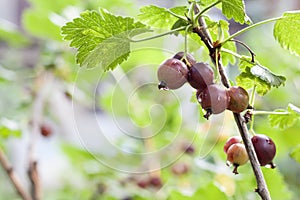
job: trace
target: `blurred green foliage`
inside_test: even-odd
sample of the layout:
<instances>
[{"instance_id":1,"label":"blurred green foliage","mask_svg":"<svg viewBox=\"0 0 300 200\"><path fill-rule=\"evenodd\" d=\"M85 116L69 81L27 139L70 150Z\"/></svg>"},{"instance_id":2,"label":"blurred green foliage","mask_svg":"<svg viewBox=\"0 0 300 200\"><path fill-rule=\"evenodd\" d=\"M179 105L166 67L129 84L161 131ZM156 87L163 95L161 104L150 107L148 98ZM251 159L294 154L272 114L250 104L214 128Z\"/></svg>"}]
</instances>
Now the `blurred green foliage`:
<instances>
[{"instance_id":1,"label":"blurred green foliage","mask_svg":"<svg viewBox=\"0 0 300 200\"><path fill-rule=\"evenodd\" d=\"M88 1L70 0L64 1L30 0L31 6L24 11L22 18L23 31L2 25L0 29L0 39L5 45L4 52L1 56L0 67L0 110L1 114L0 133L0 147L6 149L10 140L20 141L19 137L27 137L31 118L32 104L39 86L38 77L45 73L49 73L59 81L61 87L67 91L71 84L81 91L83 96L72 96L74 102L81 104L88 109L99 108L105 115L118 121L125 118L138 128L129 133L136 137L157 135L144 140L135 140L124 135L114 143L128 152L119 151L113 155L107 155L102 153L92 154L89 149L74 145L67 141L61 135L55 139L48 138L60 146L61 152L70 164L73 177L63 177L63 181L59 181L59 187L43 187L43 199L99 199L109 200L130 198L135 200L158 199L230 199L259 199L254 190L257 185L249 163L239 169L240 174L235 176L225 164L226 155L223 151L223 145L229 136L238 134L233 118L227 110L221 117L215 116L209 122L202 118L203 112L197 104L189 100L195 95L189 87L184 87L173 93L157 90L155 79L157 66L166 58L183 49L183 36L169 36L152 41L133 45L131 55L115 72L108 72L99 77L99 69L79 69L75 62L75 53L61 37L60 27L86 9L95 10L102 7L116 14L138 16L138 1L121 0L103 1ZM287 78L285 86L273 89L263 97L257 96L254 107L259 110L285 109L290 102L299 107L299 89L300 76L299 59L281 48L272 38L272 26L263 26L246 33L241 39L253 49L262 65ZM292 199L300 195L299 190L300 181L299 150L300 137L298 135L300 127L299 120L292 126L281 129L269 125L267 116L255 116L254 131L270 136L277 145L277 154L275 158L277 169L273 170L262 167L273 200ZM133 174L107 167L100 161L107 161L121 168L143 170L156 161L164 167L160 170L143 174ZM6 175L0 170L0 196L5 199L18 199ZM162 178L163 186L158 188L153 186L145 189L137 185L137 181L158 174ZM198 45L200 41L190 39L191 52L198 60L210 62L205 50ZM138 158L131 155L156 151L163 150L154 160L143 163L143 158ZM189 170L184 174L174 174L172 169L178 163L185 163ZM239 70L237 66L230 65L227 70L233 83ZM51 119L59 126L63 126L46 107L44 116ZM227 30L227 22L223 21L210 28L216 30L222 25ZM194 153L184 153L186 146L192 144ZM97 86L102 87L99 94L94 91ZM228 57L226 63L233 62L233 58ZM126 92L131 88L139 88L134 91ZM35 58L31 59L30 54L36 54ZM238 49L240 53L248 54L242 50ZM186 3L181 0L178 5ZM218 35L212 35L216 40ZM234 45L230 49L234 50Z\"/></svg>"}]
</instances>

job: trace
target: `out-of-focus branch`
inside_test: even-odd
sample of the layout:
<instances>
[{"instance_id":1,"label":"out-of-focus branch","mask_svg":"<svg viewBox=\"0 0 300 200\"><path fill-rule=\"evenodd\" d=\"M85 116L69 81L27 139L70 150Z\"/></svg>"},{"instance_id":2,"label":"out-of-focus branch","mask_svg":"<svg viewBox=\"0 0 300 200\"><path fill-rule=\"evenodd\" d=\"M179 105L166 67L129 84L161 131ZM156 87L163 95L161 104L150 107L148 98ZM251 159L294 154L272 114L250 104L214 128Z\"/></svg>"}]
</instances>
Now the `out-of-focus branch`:
<instances>
[{"instance_id":1,"label":"out-of-focus branch","mask_svg":"<svg viewBox=\"0 0 300 200\"><path fill-rule=\"evenodd\" d=\"M31 200L31 198L22 184L19 178L13 169L13 168L6 156L4 152L0 149L0 163L3 168L6 172L9 178L20 197L24 200Z\"/></svg>"},{"instance_id":2,"label":"out-of-focus branch","mask_svg":"<svg viewBox=\"0 0 300 200\"><path fill-rule=\"evenodd\" d=\"M30 180L31 186L31 193L33 200L37 200L41 199L41 191L40 180L37 168L37 162L35 160L31 160L29 164L28 175Z\"/></svg>"},{"instance_id":3,"label":"out-of-focus branch","mask_svg":"<svg viewBox=\"0 0 300 200\"><path fill-rule=\"evenodd\" d=\"M53 77L50 73L44 72L39 74L36 79L34 84L35 88L34 93L34 102L33 102L31 126L32 127L30 135L30 140L28 152L29 165L28 170L28 174L31 184L31 195L33 200L41 200L41 186L40 179L38 171L38 164L35 157L36 150L35 149L37 140L40 134L40 126L42 121L45 101L51 89L53 81Z\"/></svg>"}]
</instances>

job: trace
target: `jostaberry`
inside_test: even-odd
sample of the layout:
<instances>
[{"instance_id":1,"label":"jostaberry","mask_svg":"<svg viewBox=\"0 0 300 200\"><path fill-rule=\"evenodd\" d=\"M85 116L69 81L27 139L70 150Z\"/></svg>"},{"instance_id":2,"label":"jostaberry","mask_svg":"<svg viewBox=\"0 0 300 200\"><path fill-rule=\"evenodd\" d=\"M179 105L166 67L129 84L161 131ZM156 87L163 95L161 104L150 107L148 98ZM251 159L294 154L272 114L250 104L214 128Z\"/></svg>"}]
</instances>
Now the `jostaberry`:
<instances>
[{"instance_id":1,"label":"jostaberry","mask_svg":"<svg viewBox=\"0 0 300 200\"><path fill-rule=\"evenodd\" d=\"M249 96L246 90L241 87L236 86L232 86L234 87L231 87L227 90L228 94L229 98L230 96L229 104L227 109L232 111L236 113L239 113L245 110L246 110L249 105Z\"/></svg>"},{"instance_id":2,"label":"jostaberry","mask_svg":"<svg viewBox=\"0 0 300 200\"><path fill-rule=\"evenodd\" d=\"M261 166L266 166L264 165L270 164L271 166L271 168L275 168L275 166L272 161L275 156L276 152L276 147L274 142L267 136L262 134L258 134L251 138L251 140L252 142L258 159Z\"/></svg>"},{"instance_id":3,"label":"jostaberry","mask_svg":"<svg viewBox=\"0 0 300 200\"><path fill-rule=\"evenodd\" d=\"M185 64L180 60L173 58L169 59L168 59L161 64L158 69L157 75L160 82L159 87L159 89L176 89L180 88L183 84L187 82L187 78L188 70Z\"/></svg>"},{"instance_id":4,"label":"jostaberry","mask_svg":"<svg viewBox=\"0 0 300 200\"><path fill-rule=\"evenodd\" d=\"M208 64L201 62L195 64L190 67L188 75L188 81L190 85L194 88L199 90L202 91L209 85L213 84L214 78L214 73L212 69Z\"/></svg>"},{"instance_id":5,"label":"jostaberry","mask_svg":"<svg viewBox=\"0 0 300 200\"><path fill-rule=\"evenodd\" d=\"M204 92L197 92L197 99L200 104L201 104L202 108L214 114L218 114L224 111L228 107L228 103L229 97L228 99L227 93L225 88L219 85L215 84L210 84L212 85L206 86L208 87L202 91Z\"/></svg>"},{"instance_id":6,"label":"jostaberry","mask_svg":"<svg viewBox=\"0 0 300 200\"><path fill-rule=\"evenodd\" d=\"M247 152L245 148L244 144L238 143L234 143L236 144L232 144L227 151L227 161L234 165L234 168L233 173L238 174L237 168L241 165L244 165L249 160Z\"/></svg>"},{"instance_id":7,"label":"jostaberry","mask_svg":"<svg viewBox=\"0 0 300 200\"><path fill-rule=\"evenodd\" d=\"M235 144L236 143L240 143L242 142L242 138L239 136L233 136L229 138L228 139L225 144L224 147L224 152L227 153L227 151L231 145Z\"/></svg>"}]
</instances>

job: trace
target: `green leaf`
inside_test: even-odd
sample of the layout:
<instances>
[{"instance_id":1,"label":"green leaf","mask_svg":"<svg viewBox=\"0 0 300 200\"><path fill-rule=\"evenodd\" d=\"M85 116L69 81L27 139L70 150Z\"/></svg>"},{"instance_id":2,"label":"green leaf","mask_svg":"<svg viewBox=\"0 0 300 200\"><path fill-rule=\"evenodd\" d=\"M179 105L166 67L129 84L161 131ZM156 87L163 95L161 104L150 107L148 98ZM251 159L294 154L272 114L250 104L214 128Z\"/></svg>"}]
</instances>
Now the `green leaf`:
<instances>
[{"instance_id":1,"label":"green leaf","mask_svg":"<svg viewBox=\"0 0 300 200\"><path fill-rule=\"evenodd\" d=\"M240 59L240 61L238 65L240 70L243 71L245 71L248 66L250 68L253 67L255 64L251 62L252 58L248 56L243 55Z\"/></svg>"},{"instance_id":2,"label":"green leaf","mask_svg":"<svg viewBox=\"0 0 300 200\"><path fill-rule=\"evenodd\" d=\"M287 185L284 180L284 178L277 169L274 169L262 168L263 173L269 190L271 195L272 200L283 200L281 199L289 200L293 199L293 193L289 190Z\"/></svg>"},{"instance_id":3,"label":"green leaf","mask_svg":"<svg viewBox=\"0 0 300 200\"><path fill-rule=\"evenodd\" d=\"M2 40L10 45L16 46L20 47L29 44L29 42L28 38L21 33L15 25L8 22L2 20L1 22L0 20L0 40Z\"/></svg>"},{"instance_id":4,"label":"green leaf","mask_svg":"<svg viewBox=\"0 0 300 200\"><path fill-rule=\"evenodd\" d=\"M181 27L185 27L189 24L184 20L182 19L178 19L173 25L171 28L171 30L177 29ZM177 36L179 33L175 33L177 32L173 33Z\"/></svg>"},{"instance_id":5,"label":"green leaf","mask_svg":"<svg viewBox=\"0 0 300 200\"><path fill-rule=\"evenodd\" d=\"M247 67L245 71L240 74L240 75L236 77L236 81L237 85L238 85L244 88L244 89L248 89L253 88L256 84L256 90L258 94L262 96L266 94L271 88L271 85L265 81L256 76L254 76L251 72L249 67Z\"/></svg>"},{"instance_id":6,"label":"green leaf","mask_svg":"<svg viewBox=\"0 0 300 200\"><path fill-rule=\"evenodd\" d=\"M46 0L29 0L30 4L31 5L38 10L43 10L43 12L58 12L62 11L65 7L72 5L74 5L78 4L78 0L63 0L65 1L57 0L50 0L52 1Z\"/></svg>"},{"instance_id":7,"label":"green leaf","mask_svg":"<svg viewBox=\"0 0 300 200\"><path fill-rule=\"evenodd\" d=\"M229 19L233 18L235 21L241 23L239 24L243 24L245 23L250 24L251 22L250 18L247 15L245 9L244 1L242 0L221 0L222 4L222 13Z\"/></svg>"},{"instance_id":8,"label":"green leaf","mask_svg":"<svg viewBox=\"0 0 300 200\"><path fill-rule=\"evenodd\" d=\"M300 116L300 108L297 107L292 104L289 104L287 108L288 109L278 109L273 112L278 112L278 114L270 114L268 118L271 126L273 127L277 127L281 129L285 129L292 126L299 120Z\"/></svg>"},{"instance_id":9,"label":"green leaf","mask_svg":"<svg viewBox=\"0 0 300 200\"><path fill-rule=\"evenodd\" d=\"M229 24L228 22L224 20L220 20L218 25L221 30L222 34L222 39L230 36L229 31ZM221 52L221 54L222 62L223 66L227 66L229 63L234 64L236 60L234 56L230 54ZM223 47L234 52L236 52L236 47L234 42L227 42L227 43L223 45Z\"/></svg>"},{"instance_id":10,"label":"green leaf","mask_svg":"<svg viewBox=\"0 0 300 200\"><path fill-rule=\"evenodd\" d=\"M300 162L300 145L299 145L294 148L293 149L290 154L290 158L291 156L295 161Z\"/></svg>"},{"instance_id":11,"label":"green leaf","mask_svg":"<svg viewBox=\"0 0 300 200\"><path fill-rule=\"evenodd\" d=\"M251 73L255 76L268 83L272 86L275 87L279 87L280 85L284 85L284 83L286 80L287 79L283 76L276 75L270 71L270 70L263 66L259 65L256 65L251 68Z\"/></svg>"},{"instance_id":12,"label":"green leaf","mask_svg":"<svg viewBox=\"0 0 300 200\"><path fill-rule=\"evenodd\" d=\"M153 5L149 5L149 6L142 7L140 10L140 14L138 15L138 19L141 21L154 28L158 28L169 29L175 24L178 19L178 17L176 17L170 13L170 11L178 15L184 16L184 15L188 10L186 6L181 6L168 9L166 8L158 7Z\"/></svg>"},{"instance_id":13,"label":"green leaf","mask_svg":"<svg viewBox=\"0 0 300 200\"><path fill-rule=\"evenodd\" d=\"M255 84L258 94L263 95L265 95L271 88L272 87L278 87L285 84L286 78L283 76L276 75L268 69L257 62L257 64L251 63L251 58L246 56L243 56L239 64L239 68L243 71L242 72L236 79L236 80L238 84L246 89L252 88Z\"/></svg>"},{"instance_id":14,"label":"green leaf","mask_svg":"<svg viewBox=\"0 0 300 200\"><path fill-rule=\"evenodd\" d=\"M227 197L224 192L221 191L213 182L210 183L198 189L192 196L188 196L184 195L177 191L172 191L168 199L169 200L191 200L208 199L206 200L215 199L227 199Z\"/></svg>"},{"instance_id":15,"label":"green leaf","mask_svg":"<svg viewBox=\"0 0 300 200\"><path fill-rule=\"evenodd\" d=\"M134 22L134 18L116 16L101 8L99 12L93 11L86 11L81 13L80 17L73 20L62 27L62 32L65 40L70 40L71 42L70 46L78 48L78 52L76 58L80 66L86 66L89 68L95 67L99 65L105 70L114 69L119 64L120 64L128 58L130 51L130 39L135 36L150 30L145 25L139 22Z\"/></svg>"},{"instance_id":16,"label":"green leaf","mask_svg":"<svg viewBox=\"0 0 300 200\"><path fill-rule=\"evenodd\" d=\"M256 64L251 62L252 58L248 56L242 56L242 57L240 60L239 66L240 70L246 72L246 69L250 69L250 73L256 77L257 77L263 81L264 81L274 87L279 87L280 85L284 85L286 79L284 76L276 75L267 68L263 66L257 61L256 60Z\"/></svg>"},{"instance_id":17,"label":"green leaf","mask_svg":"<svg viewBox=\"0 0 300 200\"><path fill-rule=\"evenodd\" d=\"M289 50L290 52L300 56L300 47L299 43L300 27L300 11L291 11L283 13L283 18L282 18L276 21L273 31L275 39L278 41L283 48Z\"/></svg>"},{"instance_id":18,"label":"green leaf","mask_svg":"<svg viewBox=\"0 0 300 200\"><path fill-rule=\"evenodd\" d=\"M198 199L227 199L227 197L224 192L221 191L215 184L211 182L212 183L210 183L204 187L202 187L196 191L194 195L193 194L193 199L197 200Z\"/></svg>"},{"instance_id":19,"label":"green leaf","mask_svg":"<svg viewBox=\"0 0 300 200\"><path fill-rule=\"evenodd\" d=\"M168 196L168 200L191 200L192 198L192 197L184 195L178 191L175 190L171 192L169 198Z\"/></svg>"},{"instance_id":20,"label":"green leaf","mask_svg":"<svg viewBox=\"0 0 300 200\"><path fill-rule=\"evenodd\" d=\"M44 0L29 0L30 4L31 5L29 9L26 9L22 17L22 21L23 25L28 32L36 37L48 40L51 39L59 41L63 40L62 39L60 33L60 27L54 21L55 17L52 17L60 13L68 6L77 4L79 0L63 0L65 1L57 0L50 0L52 1Z\"/></svg>"},{"instance_id":21,"label":"green leaf","mask_svg":"<svg viewBox=\"0 0 300 200\"><path fill-rule=\"evenodd\" d=\"M200 5L204 7L209 5L217 1L215 0L201 0L200 3Z\"/></svg>"},{"instance_id":22,"label":"green leaf","mask_svg":"<svg viewBox=\"0 0 300 200\"><path fill-rule=\"evenodd\" d=\"M2 118L0 122L0 137L6 139L12 136L15 137L20 137L21 135L21 131L18 124L15 121L4 118Z\"/></svg>"},{"instance_id":23,"label":"green leaf","mask_svg":"<svg viewBox=\"0 0 300 200\"><path fill-rule=\"evenodd\" d=\"M208 29L213 41L219 41L225 38L229 37L229 24L228 22L224 20L220 20L217 22L213 20L206 17L206 22ZM222 62L223 66L227 66L229 63L234 64L236 60L234 56L230 54L226 53L220 52L221 54ZM236 48L235 43L231 42L227 42L223 47L229 50L236 52Z\"/></svg>"},{"instance_id":24,"label":"green leaf","mask_svg":"<svg viewBox=\"0 0 300 200\"><path fill-rule=\"evenodd\" d=\"M37 10L31 9L25 11L22 18L22 22L26 30L27 31L31 34L35 36L44 39L48 39L46 40L52 39L57 41L61 41L62 39L60 33L60 27L52 22L49 17L50 15L51 14L47 14L40 10Z\"/></svg>"}]
</instances>

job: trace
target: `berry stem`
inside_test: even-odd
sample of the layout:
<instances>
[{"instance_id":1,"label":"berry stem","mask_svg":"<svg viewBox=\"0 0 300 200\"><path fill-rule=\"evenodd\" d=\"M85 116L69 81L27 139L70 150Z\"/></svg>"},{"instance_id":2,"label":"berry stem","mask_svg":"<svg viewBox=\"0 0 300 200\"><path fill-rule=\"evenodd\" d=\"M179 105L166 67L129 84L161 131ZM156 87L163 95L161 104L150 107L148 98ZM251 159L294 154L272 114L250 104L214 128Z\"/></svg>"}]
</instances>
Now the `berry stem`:
<instances>
[{"instance_id":1,"label":"berry stem","mask_svg":"<svg viewBox=\"0 0 300 200\"><path fill-rule=\"evenodd\" d=\"M269 111L262 111L256 110L251 112L253 113L251 114L256 115L289 115L290 113L286 111L287 112L283 112Z\"/></svg>"},{"instance_id":2,"label":"berry stem","mask_svg":"<svg viewBox=\"0 0 300 200\"><path fill-rule=\"evenodd\" d=\"M130 38L130 40L129 38L130 42L134 42L134 43L138 42L142 42L158 38L168 35L172 34L176 32L181 31L186 29L186 27L182 27L175 29L164 33L149 37L140 39L136 39L136 40Z\"/></svg>"},{"instance_id":3,"label":"berry stem","mask_svg":"<svg viewBox=\"0 0 300 200\"><path fill-rule=\"evenodd\" d=\"M252 57L251 62L254 63L255 61L255 54L253 50L247 45L243 42L238 40L232 39L228 41L232 41L242 45L243 46L248 50L251 55L251 59Z\"/></svg>"},{"instance_id":4,"label":"berry stem","mask_svg":"<svg viewBox=\"0 0 300 200\"><path fill-rule=\"evenodd\" d=\"M188 22L188 19L185 17L177 14L168 9L169 10L167 10L169 14L173 15L173 16L183 20L187 22Z\"/></svg>"},{"instance_id":5,"label":"berry stem","mask_svg":"<svg viewBox=\"0 0 300 200\"><path fill-rule=\"evenodd\" d=\"M269 19L262 21L259 22L251 25L245 28L240 30L241 31L238 31L222 41L220 44L222 46L227 42L230 40L231 40L236 37L251 29L261 25L266 24L271 22L276 21L283 18L282 16L280 17L278 17Z\"/></svg>"},{"instance_id":6,"label":"berry stem","mask_svg":"<svg viewBox=\"0 0 300 200\"><path fill-rule=\"evenodd\" d=\"M194 21L198 21L198 20L200 17L201 16L207 11L218 4L222 2L221 1L217 1L213 3L212 3L206 7L198 13L196 14L195 19Z\"/></svg>"},{"instance_id":7,"label":"berry stem","mask_svg":"<svg viewBox=\"0 0 300 200\"><path fill-rule=\"evenodd\" d=\"M188 29L192 26L188 25L190 26L187 26L185 30L184 41L184 58L186 58L187 63L188 61L187 57L188 45L188 39L187 41L188 35ZM187 65L187 66L191 66L189 65L191 64Z\"/></svg>"},{"instance_id":8,"label":"berry stem","mask_svg":"<svg viewBox=\"0 0 300 200\"><path fill-rule=\"evenodd\" d=\"M245 146L254 174L256 178L257 186L257 192L260 196L262 200L270 200L271 198L262 172L253 145L251 141L246 123L244 119L241 115L237 113L233 113L234 117ZM220 61L219 56L216 57L217 49L212 46L212 40L209 36L208 30L200 27L206 27L206 23L202 20L202 17L199 17L199 26L192 29L201 39L209 50L210 56L214 64L218 67L219 73L221 77L221 80L224 86L228 88L230 87L229 79L228 79L226 74ZM223 41L227 41L233 38L232 37ZM234 37L238 35L239 34L235 34ZM243 30L240 34L244 32Z\"/></svg>"},{"instance_id":9,"label":"berry stem","mask_svg":"<svg viewBox=\"0 0 300 200\"><path fill-rule=\"evenodd\" d=\"M253 107L254 107L255 97L256 85L254 85L251 93L250 101L250 105ZM252 118L250 124L249 130L252 134L253 136L254 134L254 128L253 130L254 126L254 121L255 117L253 115L253 111L252 113Z\"/></svg>"}]
</instances>

